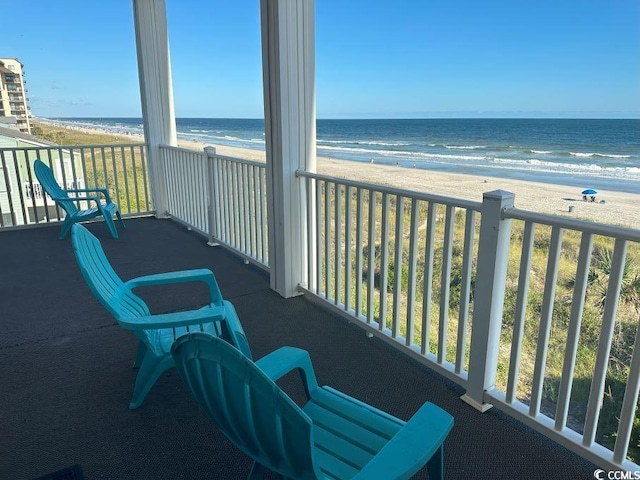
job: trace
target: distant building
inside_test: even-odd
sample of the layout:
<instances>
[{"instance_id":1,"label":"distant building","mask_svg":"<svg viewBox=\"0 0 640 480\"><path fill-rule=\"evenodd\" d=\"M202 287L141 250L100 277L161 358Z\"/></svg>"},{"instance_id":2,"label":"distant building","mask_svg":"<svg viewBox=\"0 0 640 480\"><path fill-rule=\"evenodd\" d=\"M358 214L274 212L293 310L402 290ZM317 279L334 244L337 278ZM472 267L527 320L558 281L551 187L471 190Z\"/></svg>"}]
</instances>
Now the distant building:
<instances>
[{"instance_id":1,"label":"distant building","mask_svg":"<svg viewBox=\"0 0 640 480\"><path fill-rule=\"evenodd\" d=\"M62 179L61 186L67 189L84 188L84 181L82 177L82 155L60 147L53 143L19 131L10 124L0 121L0 227L30 224L46 219L45 205L50 219L59 218L60 212L52 201L47 199L34 174L33 165L35 159L39 158L52 167L56 178ZM81 209L90 208L82 201L78 203Z\"/></svg>"},{"instance_id":2,"label":"distant building","mask_svg":"<svg viewBox=\"0 0 640 480\"><path fill-rule=\"evenodd\" d=\"M30 109L28 105L27 91L25 87L26 82L24 79L25 74L23 65L18 59L0 58L0 118L5 117L15 117L17 128L22 132L31 134L30 115Z\"/></svg>"}]
</instances>

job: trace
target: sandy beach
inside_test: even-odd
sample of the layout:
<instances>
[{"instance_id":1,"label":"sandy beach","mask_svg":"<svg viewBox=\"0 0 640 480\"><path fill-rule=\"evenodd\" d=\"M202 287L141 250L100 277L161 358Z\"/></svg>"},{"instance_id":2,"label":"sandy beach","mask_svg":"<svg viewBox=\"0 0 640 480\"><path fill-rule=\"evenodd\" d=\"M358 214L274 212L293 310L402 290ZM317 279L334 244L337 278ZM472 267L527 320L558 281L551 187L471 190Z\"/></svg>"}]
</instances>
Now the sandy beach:
<instances>
[{"instance_id":1,"label":"sandy beach","mask_svg":"<svg viewBox=\"0 0 640 480\"><path fill-rule=\"evenodd\" d=\"M596 202L583 202L580 190L572 186L479 176L438 172L418 169L410 169L389 165L369 164L318 157L317 162L318 173L368 182L389 185L410 190L482 202L483 193L498 189L515 193L515 206L521 209L622 226L640 230L640 194L611 191L599 191ZM217 145L211 145L193 141L178 140L179 146L200 151L206 146L213 146L220 155L265 162L265 151ZM88 133L114 134L104 130L64 126ZM128 138L135 142L143 142L143 136L127 133L119 136ZM568 207L573 207L571 213Z\"/></svg>"}]
</instances>

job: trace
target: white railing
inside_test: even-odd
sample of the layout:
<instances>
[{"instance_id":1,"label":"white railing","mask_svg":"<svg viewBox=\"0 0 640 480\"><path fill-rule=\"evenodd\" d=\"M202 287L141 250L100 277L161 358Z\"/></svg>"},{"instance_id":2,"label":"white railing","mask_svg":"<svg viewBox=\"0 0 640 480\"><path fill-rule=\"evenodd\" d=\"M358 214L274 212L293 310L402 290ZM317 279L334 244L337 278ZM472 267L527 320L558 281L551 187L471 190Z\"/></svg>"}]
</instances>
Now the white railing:
<instances>
[{"instance_id":1,"label":"white railing","mask_svg":"<svg viewBox=\"0 0 640 480\"><path fill-rule=\"evenodd\" d=\"M639 440L636 412L640 387L640 271L632 263L640 257L640 231L515 209L513 194L499 191L486 193L482 203L415 192L305 172L297 172L307 191L305 281L300 287L309 297L359 324L369 332L449 378L467 390L462 399L482 411L495 406L602 467L612 469L638 470ZM212 149L202 153L164 145L160 150L166 177L169 215L259 265L268 268L266 192L265 164L216 155ZM61 171L60 184L82 177L91 187L100 180L99 170L118 180L114 186L114 196L124 191L129 199L142 196L142 188L131 189L131 175L121 179L105 152L135 147L64 147L69 156L80 153L82 175ZM64 163L63 149L43 149L52 167ZM22 201L35 201L39 191L29 176L28 190L19 189ZM20 169L8 161L6 149L0 151L4 179ZM144 197L149 206L144 166Z\"/></svg>"},{"instance_id":2,"label":"white railing","mask_svg":"<svg viewBox=\"0 0 640 480\"><path fill-rule=\"evenodd\" d=\"M482 204L298 171L311 200L307 209L307 277L304 292L401 350L438 371L468 390L463 399L483 412L493 404L599 465L611 468L639 469L627 457L640 383L640 328L635 336L640 304L640 271L633 276L625 265L640 257L640 231L513 209L513 195L505 192L486 193ZM624 301L622 287L624 274L637 284L628 294L636 306L617 313L618 304ZM628 352L615 376L611 373L612 344L618 342L617 351ZM596 315L601 315L597 333L581 334L581 324L593 328ZM557 378L549 378L550 363L561 372ZM602 295L602 310L593 309L596 295ZM597 273L595 264L605 258L604 272ZM549 257L546 261L531 261L542 252ZM572 396L572 385L581 382L580 391ZM627 253L627 243L634 243L633 255ZM600 260L594 259L594 236ZM618 396L611 400L603 407L604 396ZM594 285L596 275L606 282ZM605 413L609 420L598 422ZM562 230L568 231L562 243ZM541 278L529 281L536 273Z\"/></svg>"},{"instance_id":3,"label":"white railing","mask_svg":"<svg viewBox=\"0 0 640 480\"><path fill-rule=\"evenodd\" d=\"M266 165L262 163L217 155L214 149L208 147L204 153L177 147L161 146L160 151L166 174L166 186L170 216L210 238L210 243L219 243L231 249L246 259L264 268L268 268L268 236L266 203Z\"/></svg>"},{"instance_id":4,"label":"white railing","mask_svg":"<svg viewBox=\"0 0 640 480\"><path fill-rule=\"evenodd\" d=\"M637 462L639 433L634 428L640 383L640 330L638 326L640 303L640 273L631 271L640 254L640 231L525 211L508 206L488 223L506 237L517 226L522 238L521 243L506 242L512 251L519 250L518 280L513 317L501 316L493 312L487 316L488 324L474 328L472 335L471 362L476 354L485 358L484 365L500 365L506 368L506 378L500 379L494 373L471 369L470 376L477 373L482 377L482 389L466 391L472 402L493 404L596 463L614 469L639 470L638 464L626 459L631 446ZM532 271L532 258L535 254L534 246L541 238L547 254L544 272ZM505 270L495 269L494 284L504 286L509 280ZM545 278L541 292L530 285L534 274ZM506 252L484 250L481 233L480 251L497 259ZM496 310L504 306L504 287L501 295L494 296ZM557 378L550 374L550 365L556 365L561 374ZM570 272L563 271L563 259L573 267ZM527 368L522 368L525 357L534 359ZM537 296L536 304L531 306L530 293ZM601 307L587 311L594 301ZM484 273L478 264L478 279ZM508 360L501 352L509 351ZM535 336L535 346L530 343Z\"/></svg>"},{"instance_id":5,"label":"white railing","mask_svg":"<svg viewBox=\"0 0 640 480\"><path fill-rule=\"evenodd\" d=\"M212 221L213 236L220 242L232 248L265 267L269 266L266 178L266 166L262 163L221 156L212 152L207 155L212 181L211 185L214 198L213 204L217 206L213 212Z\"/></svg>"},{"instance_id":6,"label":"white railing","mask_svg":"<svg viewBox=\"0 0 640 480\"><path fill-rule=\"evenodd\" d=\"M307 211L307 262L308 266L306 291L322 299L340 312L358 320L373 334L377 334L404 351L434 367L441 373L463 385L466 381L472 261L475 257L475 229L480 203L414 192L304 172L298 172L306 181L307 191L311 193ZM451 280L454 269L456 278Z\"/></svg>"},{"instance_id":7,"label":"white railing","mask_svg":"<svg viewBox=\"0 0 640 480\"><path fill-rule=\"evenodd\" d=\"M66 188L107 188L114 202L118 203L122 216L129 216L152 213L152 207L148 181L148 171L146 157L146 146L142 144L129 144L125 145L89 145L85 146L0 148L0 228L8 228L60 221L65 214L49 197L44 195L33 171L33 164L36 159L40 159L50 167L60 185Z\"/></svg>"},{"instance_id":8,"label":"white railing","mask_svg":"<svg viewBox=\"0 0 640 480\"><path fill-rule=\"evenodd\" d=\"M165 168L168 209L167 214L206 236L210 236L209 225L209 208L210 204L209 191L209 183L207 171L206 157L204 153L170 146L161 146L160 153Z\"/></svg>"}]
</instances>

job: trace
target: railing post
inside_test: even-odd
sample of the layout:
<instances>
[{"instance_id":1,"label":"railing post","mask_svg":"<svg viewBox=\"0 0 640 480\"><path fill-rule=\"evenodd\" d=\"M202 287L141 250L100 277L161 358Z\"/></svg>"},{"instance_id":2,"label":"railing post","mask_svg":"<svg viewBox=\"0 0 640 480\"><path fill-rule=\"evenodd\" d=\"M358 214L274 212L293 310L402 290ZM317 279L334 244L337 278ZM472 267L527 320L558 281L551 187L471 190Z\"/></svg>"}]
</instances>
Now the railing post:
<instances>
[{"instance_id":1,"label":"railing post","mask_svg":"<svg viewBox=\"0 0 640 480\"><path fill-rule=\"evenodd\" d=\"M461 399L483 413L493 406L484 401L484 392L494 385L497 367L505 288L511 229L511 219L502 219L502 214L505 209L512 208L514 204L514 193L497 190L483 194L483 204L481 210L481 220L475 288L469 364L466 394Z\"/></svg>"},{"instance_id":2,"label":"railing post","mask_svg":"<svg viewBox=\"0 0 640 480\"><path fill-rule=\"evenodd\" d=\"M210 246L216 246L220 245L215 241L218 237L217 224L217 210L218 206L215 201L216 189L218 188L218 184L214 166L216 150L215 147L209 146L204 147L204 151L206 158L207 183L208 209L208 234L209 238L207 244Z\"/></svg>"}]
</instances>

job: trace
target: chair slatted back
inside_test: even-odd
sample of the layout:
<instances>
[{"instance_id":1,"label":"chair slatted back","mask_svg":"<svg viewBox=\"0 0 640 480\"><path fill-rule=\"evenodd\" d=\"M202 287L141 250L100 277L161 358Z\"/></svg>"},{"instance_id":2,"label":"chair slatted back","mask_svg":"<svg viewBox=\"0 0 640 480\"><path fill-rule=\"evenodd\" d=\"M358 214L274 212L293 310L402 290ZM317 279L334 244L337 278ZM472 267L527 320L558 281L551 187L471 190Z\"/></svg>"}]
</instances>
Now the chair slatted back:
<instances>
[{"instance_id":1,"label":"chair slatted back","mask_svg":"<svg viewBox=\"0 0 640 480\"><path fill-rule=\"evenodd\" d=\"M67 214L72 216L78 212L78 210L73 200L69 198L67 192L60 187L55 178L52 171L45 163L40 160L36 160L34 163L34 171L37 178L42 187L49 196L53 199L64 209ZM60 200L64 198L69 200Z\"/></svg>"},{"instance_id":2,"label":"chair slatted back","mask_svg":"<svg viewBox=\"0 0 640 480\"><path fill-rule=\"evenodd\" d=\"M200 333L191 333L178 338L172 348L172 354L178 371L200 406L210 418L236 446L263 466L288 478L305 479L317 479L313 464L311 420L287 395L250 360L238 350L220 338Z\"/></svg>"},{"instance_id":3,"label":"chair slatted back","mask_svg":"<svg viewBox=\"0 0 640 480\"><path fill-rule=\"evenodd\" d=\"M89 287L95 295L105 307L116 319L132 318L150 315L149 309L141 298L132 293L129 289L123 288L124 284L110 264L98 239L79 223L72 226L72 242L75 255L83 276Z\"/></svg>"}]
</instances>

